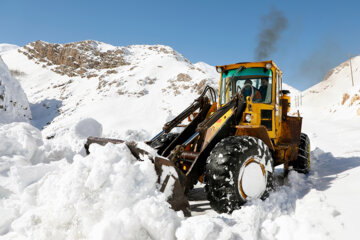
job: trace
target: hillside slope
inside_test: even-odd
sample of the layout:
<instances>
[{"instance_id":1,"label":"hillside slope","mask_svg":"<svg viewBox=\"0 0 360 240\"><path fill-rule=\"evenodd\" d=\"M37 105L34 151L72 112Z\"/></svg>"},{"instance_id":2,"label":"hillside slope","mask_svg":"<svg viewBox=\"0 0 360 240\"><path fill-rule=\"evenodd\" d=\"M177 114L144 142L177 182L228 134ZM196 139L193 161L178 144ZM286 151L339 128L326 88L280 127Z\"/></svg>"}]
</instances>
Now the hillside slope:
<instances>
[{"instance_id":1,"label":"hillside slope","mask_svg":"<svg viewBox=\"0 0 360 240\"><path fill-rule=\"evenodd\" d=\"M8 51L13 50L19 48L19 46L12 44L1 43L0 46L0 54L5 52Z\"/></svg>"},{"instance_id":2,"label":"hillside slope","mask_svg":"<svg viewBox=\"0 0 360 240\"><path fill-rule=\"evenodd\" d=\"M38 119L34 118L33 124L40 128L50 124L44 131L45 135L63 134L65 130L70 127L72 123L84 118L93 117L104 125L104 134L113 135L123 134L127 129L140 130L145 128L153 133L160 130L164 122L182 110L199 95L205 85L209 84L216 87L218 79L214 79L214 76L218 76L214 69L212 72L206 64L195 65L169 47L158 45L136 45L125 47L116 47L96 41L87 41L60 45L36 41L16 50L5 52L2 56L10 69L18 72L18 78L26 91L32 105L32 110L37 112ZM43 117L47 118L45 123Z\"/></svg>"},{"instance_id":3,"label":"hillside slope","mask_svg":"<svg viewBox=\"0 0 360 240\"><path fill-rule=\"evenodd\" d=\"M345 119L360 116L360 56L352 58L352 70L354 85L352 83L350 64L349 60L330 70L325 77L324 80L313 86L303 92L303 104L306 108L303 108L304 113L309 114L317 114L320 118Z\"/></svg>"},{"instance_id":4,"label":"hillside slope","mask_svg":"<svg viewBox=\"0 0 360 240\"><path fill-rule=\"evenodd\" d=\"M352 58L352 68L353 72L354 86L352 84L350 66L349 60L330 70L322 81L310 88L302 92L302 106L299 108L303 116L304 131L310 131L307 129L316 129L315 133L310 137L315 145L326 151L330 151L337 157L360 155L360 151L358 146L360 146L359 132L360 112L360 56Z\"/></svg>"}]
</instances>

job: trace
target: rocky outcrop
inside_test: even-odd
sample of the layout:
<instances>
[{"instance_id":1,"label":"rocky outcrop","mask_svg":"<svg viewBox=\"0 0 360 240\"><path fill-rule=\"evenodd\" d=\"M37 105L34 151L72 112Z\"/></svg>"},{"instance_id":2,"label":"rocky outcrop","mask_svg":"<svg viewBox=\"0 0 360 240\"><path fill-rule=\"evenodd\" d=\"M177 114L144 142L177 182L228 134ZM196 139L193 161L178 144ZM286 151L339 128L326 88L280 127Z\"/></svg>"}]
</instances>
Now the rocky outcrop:
<instances>
[{"instance_id":1,"label":"rocky outcrop","mask_svg":"<svg viewBox=\"0 0 360 240\"><path fill-rule=\"evenodd\" d=\"M139 98L149 94L152 90L160 89L163 94L169 94L177 97L185 92L199 95L207 84L213 84L215 78L219 77L217 72L210 66L204 63L193 64L182 55L170 47L162 45L147 45L113 46L105 43L92 40L64 44L50 43L39 40L28 44L13 52L24 61L24 55L28 58L29 62L37 64L44 69L42 70L38 68L37 74L42 75L46 78L51 77L45 89L54 89L57 93L56 97L63 101L69 98L70 94L67 89L74 83L79 84L82 82L81 78L89 78L89 82L85 79L89 86L96 86L96 91L99 95L106 96L110 94L120 95L123 97L134 97ZM29 73L23 71L21 66L14 64L11 69L12 76L25 81L29 77ZM47 75L48 70L52 71L62 76Z\"/></svg>"},{"instance_id":2,"label":"rocky outcrop","mask_svg":"<svg viewBox=\"0 0 360 240\"><path fill-rule=\"evenodd\" d=\"M41 64L44 68L47 67L59 74L71 77L77 76L86 77L98 77L98 70L105 69L110 69L107 71L115 71L111 69L128 64L124 59L126 52L122 47L115 47L111 50L103 51L97 48L98 42L90 40L72 43L62 44L47 43L39 40L29 44L17 50L27 56L29 59L33 59L36 63Z\"/></svg>"}]
</instances>

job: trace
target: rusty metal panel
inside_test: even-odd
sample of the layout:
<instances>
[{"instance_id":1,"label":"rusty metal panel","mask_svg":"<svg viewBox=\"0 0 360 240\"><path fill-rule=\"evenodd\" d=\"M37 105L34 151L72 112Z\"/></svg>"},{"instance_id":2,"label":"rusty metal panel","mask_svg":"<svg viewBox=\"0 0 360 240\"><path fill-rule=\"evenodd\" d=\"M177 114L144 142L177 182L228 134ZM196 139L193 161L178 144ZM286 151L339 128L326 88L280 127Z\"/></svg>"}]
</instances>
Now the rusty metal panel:
<instances>
[{"instance_id":1,"label":"rusty metal panel","mask_svg":"<svg viewBox=\"0 0 360 240\"><path fill-rule=\"evenodd\" d=\"M301 130L302 122L302 118L300 117L293 117L287 116L285 122L284 120L281 124L281 135L279 138L279 143L282 144L292 144L299 145L300 139Z\"/></svg>"},{"instance_id":2,"label":"rusty metal panel","mask_svg":"<svg viewBox=\"0 0 360 240\"><path fill-rule=\"evenodd\" d=\"M159 157L154 157L154 165L156 173L158 177L157 181L160 186L160 192L164 192L167 187L169 187L168 184L173 182L172 190L172 194L167 200L170 204L172 209L176 211L183 211L184 215L189 217L191 215L189 202L184 193L185 189L185 176L181 172L173 163L166 159ZM175 169L178 174L168 173L163 173L163 166L167 166ZM170 177L172 179L170 182Z\"/></svg>"},{"instance_id":3,"label":"rusty metal panel","mask_svg":"<svg viewBox=\"0 0 360 240\"><path fill-rule=\"evenodd\" d=\"M296 160L298 152L298 145L294 144L286 144L284 145L277 145L275 148L275 155L274 153L275 161L275 166L282 164L285 164L285 169L289 168L288 167L289 162Z\"/></svg>"},{"instance_id":4,"label":"rusty metal panel","mask_svg":"<svg viewBox=\"0 0 360 240\"><path fill-rule=\"evenodd\" d=\"M94 143L104 146L105 145L108 143L119 144L120 144L125 142L122 140L106 138L90 137L88 137L87 141L84 146L87 154L90 154L89 150L89 146Z\"/></svg>"},{"instance_id":5,"label":"rusty metal panel","mask_svg":"<svg viewBox=\"0 0 360 240\"><path fill-rule=\"evenodd\" d=\"M266 127L262 126L263 125L256 126L247 125L243 126L236 126L237 130L235 134L239 136L243 135L248 136L252 136L262 140L272 151L274 151L274 147L267 131Z\"/></svg>"}]
</instances>

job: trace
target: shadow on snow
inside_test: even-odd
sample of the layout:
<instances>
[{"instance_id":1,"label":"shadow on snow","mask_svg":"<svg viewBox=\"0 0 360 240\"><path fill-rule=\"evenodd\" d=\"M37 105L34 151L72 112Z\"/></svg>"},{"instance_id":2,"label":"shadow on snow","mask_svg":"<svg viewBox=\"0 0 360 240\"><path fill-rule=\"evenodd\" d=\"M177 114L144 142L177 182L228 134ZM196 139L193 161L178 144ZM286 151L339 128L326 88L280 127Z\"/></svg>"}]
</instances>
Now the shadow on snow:
<instances>
[{"instance_id":1,"label":"shadow on snow","mask_svg":"<svg viewBox=\"0 0 360 240\"><path fill-rule=\"evenodd\" d=\"M34 104L30 103L30 108L32 115L32 117L31 124L40 130L42 130L46 125L50 124L52 120L58 116L59 116L59 109L62 105L62 101L60 101L56 99L46 99L36 104Z\"/></svg>"},{"instance_id":2,"label":"shadow on snow","mask_svg":"<svg viewBox=\"0 0 360 240\"><path fill-rule=\"evenodd\" d=\"M332 181L338 178L343 178L349 175L346 171L360 166L360 157L334 157L331 153L322 151L322 150L318 148L311 152L312 160L312 165L314 169L315 173L313 174L316 179L316 185L314 186L316 190L323 191L327 189L331 186Z\"/></svg>"},{"instance_id":3,"label":"shadow on snow","mask_svg":"<svg viewBox=\"0 0 360 240\"><path fill-rule=\"evenodd\" d=\"M284 177L284 170L281 168L275 168L274 181L275 191L270 194L270 195L282 192L285 190L288 197L286 204L295 205L296 200L304 197L312 189L320 191L324 191L329 188L334 180L338 178L342 178L348 176L349 174L343 172L360 166L360 157L352 157L348 158L340 157L334 157L330 152L325 152L318 148L311 152L311 160L312 160L310 173L307 175L300 175L300 178L303 179L303 185L301 183L294 185L302 185L302 186L290 186L288 177ZM196 212L202 212L211 209L205 193L203 187L196 187L187 194L189 201L191 201L191 211ZM287 190L293 188L293 194ZM246 204L252 204L250 202Z\"/></svg>"}]
</instances>

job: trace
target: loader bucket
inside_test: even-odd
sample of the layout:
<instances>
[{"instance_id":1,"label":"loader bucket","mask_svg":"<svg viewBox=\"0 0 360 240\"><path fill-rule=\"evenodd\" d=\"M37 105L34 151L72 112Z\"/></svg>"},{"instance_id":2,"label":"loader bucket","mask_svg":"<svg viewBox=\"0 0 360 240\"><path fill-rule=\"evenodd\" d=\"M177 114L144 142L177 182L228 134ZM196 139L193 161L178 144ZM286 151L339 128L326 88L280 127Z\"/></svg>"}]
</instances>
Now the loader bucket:
<instances>
[{"instance_id":1,"label":"loader bucket","mask_svg":"<svg viewBox=\"0 0 360 240\"><path fill-rule=\"evenodd\" d=\"M103 138L89 137L85 145L86 154L90 154L89 149L90 144L96 143L101 145L105 145L108 143L118 144L125 143L135 158L141 161L145 161L150 160L154 164L154 168L156 173L158 177L157 182L159 191L164 193L168 195L172 191L170 195L167 200L171 206L172 209L176 211L182 211L185 216L191 216L190 207L189 203L184 193L185 189L185 183L184 185L185 178L184 174L170 161L166 158L152 154L147 150L140 146L135 142L126 142L122 140Z\"/></svg>"}]
</instances>

